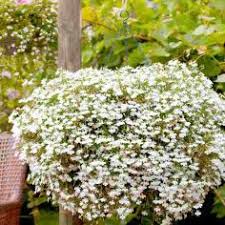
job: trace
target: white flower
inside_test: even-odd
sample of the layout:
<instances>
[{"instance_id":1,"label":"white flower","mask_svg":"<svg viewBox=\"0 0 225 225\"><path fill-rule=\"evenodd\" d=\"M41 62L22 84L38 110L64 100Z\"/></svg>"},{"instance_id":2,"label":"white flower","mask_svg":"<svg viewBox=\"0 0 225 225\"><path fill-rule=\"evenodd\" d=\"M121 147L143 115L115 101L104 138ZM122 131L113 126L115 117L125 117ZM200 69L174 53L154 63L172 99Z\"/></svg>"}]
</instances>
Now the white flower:
<instances>
[{"instance_id":1,"label":"white flower","mask_svg":"<svg viewBox=\"0 0 225 225\"><path fill-rule=\"evenodd\" d=\"M171 225L173 220L180 220L193 210L198 215L205 198L209 191L219 185L225 177L225 133L222 127L225 120L225 103L216 93L212 91L210 81L197 69L195 64L186 65L176 61L170 61L167 65L158 64L134 69L126 67L113 71L106 69L84 69L74 73L59 71L55 79L42 82L42 86L36 89L31 96L21 101L26 105L13 114L10 119L13 123L13 133L21 138L21 158L30 165L31 171L30 179L39 191L46 191L51 198L73 213L78 213L81 217L95 225L102 219L117 215L122 222L139 206L146 205L148 196L151 195L154 216L161 220L161 225ZM201 163L207 160L207 164Z\"/></svg>"}]
</instances>

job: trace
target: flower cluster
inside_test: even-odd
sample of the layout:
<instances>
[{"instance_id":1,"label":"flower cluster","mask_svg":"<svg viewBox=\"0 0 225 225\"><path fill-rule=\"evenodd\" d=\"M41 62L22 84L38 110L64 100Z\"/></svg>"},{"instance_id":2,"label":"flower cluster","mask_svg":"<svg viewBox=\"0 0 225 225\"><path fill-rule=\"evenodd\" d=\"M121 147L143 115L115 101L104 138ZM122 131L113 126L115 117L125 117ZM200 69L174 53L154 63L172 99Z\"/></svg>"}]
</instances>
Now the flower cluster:
<instances>
[{"instance_id":1,"label":"flower cluster","mask_svg":"<svg viewBox=\"0 0 225 225\"><path fill-rule=\"evenodd\" d=\"M39 0L33 1L24 0L20 1L6 0L0 0L0 18L1 22L0 29L0 55L15 55L23 53L29 53L34 56L38 61L40 54L46 54L50 57L55 56L56 43L57 37L56 23L57 11L56 3L51 0Z\"/></svg>"},{"instance_id":2,"label":"flower cluster","mask_svg":"<svg viewBox=\"0 0 225 225\"><path fill-rule=\"evenodd\" d=\"M146 67L133 68L125 67L114 71L106 69L83 69L75 73L59 71L56 78L50 81L43 81L41 87L35 90L29 98L23 100L25 106L12 114L13 132L21 141L21 147L20 158L30 165L31 174L29 178L36 187L36 191L45 191L49 197L73 213L78 213L82 219L93 224L98 224L108 218L118 218L124 225L133 213L154 218L163 225L169 225L175 220L180 220L193 210L197 216L208 192L220 184L225 175L225 102L211 88L212 83L200 72L195 64L184 64L177 61L170 61L167 65L156 64Z\"/></svg>"},{"instance_id":3,"label":"flower cluster","mask_svg":"<svg viewBox=\"0 0 225 225\"><path fill-rule=\"evenodd\" d=\"M31 4L32 2L32 0L16 0L16 4L20 5L21 4Z\"/></svg>"},{"instance_id":4,"label":"flower cluster","mask_svg":"<svg viewBox=\"0 0 225 225\"><path fill-rule=\"evenodd\" d=\"M15 107L18 106L18 100L22 97L26 96L35 85L40 83L40 80L44 77L46 78L55 73L56 67L57 43L56 21L57 15L57 4L51 0L37 0L33 1L27 0L0 0L0 66L0 81L1 85L0 89L1 93L0 102L0 130L5 131L9 130L10 126L8 123L8 116Z\"/></svg>"}]
</instances>

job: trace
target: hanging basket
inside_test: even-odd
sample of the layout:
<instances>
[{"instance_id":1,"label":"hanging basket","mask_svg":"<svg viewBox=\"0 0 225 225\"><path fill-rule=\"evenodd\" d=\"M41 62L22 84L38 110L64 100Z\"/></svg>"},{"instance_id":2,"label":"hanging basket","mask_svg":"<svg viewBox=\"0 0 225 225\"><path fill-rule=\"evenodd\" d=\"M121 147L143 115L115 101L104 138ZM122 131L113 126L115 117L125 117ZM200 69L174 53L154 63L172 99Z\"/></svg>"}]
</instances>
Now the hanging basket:
<instances>
[{"instance_id":1,"label":"hanging basket","mask_svg":"<svg viewBox=\"0 0 225 225\"><path fill-rule=\"evenodd\" d=\"M126 224L129 219L138 215L143 215L150 218L153 213L157 221L151 224L171 225L173 220L180 220L193 211L198 214L208 192L220 184L225 177L225 133L223 129L225 118L225 103L211 87L212 83L199 70L196 64L186 64L171 60L167 65L157 64L136 68L125 67L116 70L100 69L84 69L74 73L59 71L56 78L50 81L43 81L42 86L36 89L27 99L23 100L25 106L13 114L10 119L14 123L13 132L21 139L21 157L30 167L30 180L36 187L36 191L44 191L55 202L74 214L78 213L85 223L97 225L108 219L115 219L117 224Z\"/></svg>"}]
</instances>

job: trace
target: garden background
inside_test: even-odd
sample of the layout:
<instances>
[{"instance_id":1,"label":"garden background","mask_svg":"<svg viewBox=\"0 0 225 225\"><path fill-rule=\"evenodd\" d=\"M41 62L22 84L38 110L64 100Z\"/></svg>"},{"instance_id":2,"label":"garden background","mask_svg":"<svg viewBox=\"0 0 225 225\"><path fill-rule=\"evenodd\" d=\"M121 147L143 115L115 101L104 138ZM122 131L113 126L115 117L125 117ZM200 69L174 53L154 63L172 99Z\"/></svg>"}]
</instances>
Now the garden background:
<instances>
[{"instance_id":1,"label":"garden background","mask_svg":"<svg viewBox=\"0 0 225 225\"><path fill-rule=\"evenodd\" d=\"M115 68L125 65L135 67L141 65L149 65L155 62L160 62L164 63L172 59L178 59L183 62L196 61L203 73L213 81L215 90L225 94L225 0L157 0L153 1L139 0L129 0L126 12L121 14L121 0L82 0L82 67L104 67ZM10 130L11 126L8 122L8 117L14 108L20 106L19 99L28 95L35 87L39 85L42 79L53 79L56 69L57 47L57 2L48 0L34 0L19 4L12 0L0 0L0 88L1 92L0 103L0 131L5 132ZM43 224L50 224L50 218L57 218L56 213L50 211L50 207L46 202L46 196L37 196L32 191L31 186L26 193L27 199L24 208L29 207L39 223L39 207L42 211L42 218L47 219ZM225 185L216 191L213 212L220 218L225 217ZM57 223L52 219L52 225Z\"/></svg>"}]
</instances>

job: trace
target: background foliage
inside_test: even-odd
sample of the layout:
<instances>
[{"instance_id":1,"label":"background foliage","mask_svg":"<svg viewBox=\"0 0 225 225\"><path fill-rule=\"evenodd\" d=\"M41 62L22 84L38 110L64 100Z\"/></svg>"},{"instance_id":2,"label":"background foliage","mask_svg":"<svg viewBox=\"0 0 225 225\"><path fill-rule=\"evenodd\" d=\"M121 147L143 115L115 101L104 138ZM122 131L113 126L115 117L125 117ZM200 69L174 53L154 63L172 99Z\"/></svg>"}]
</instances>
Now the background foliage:
<instances>
[{"instance_id":1,"label":"background foliage","mask_svg":"<svg viewBox=\"0 0 225 225\"><path fill-rule=\"evenodd\" d=\"M164 62L176 58L185 61L196 60L204 73L210 78L215 79L217 75L225 72L225 50L224 46L225 38L225 0L169 0L157 0L153 1L139 0L128 0L127 13L120 14L121 0L115 0L108 1L100 0L83 0L83 28L87 36L84 40L83 51L83 62L84 66L107 66L113 68L128 64L134 66L155 62ZM224 86L218 85L217 89L224 90ZM128 27L124 26L124 19L125 21L128 15L127 21Z\"/></svg>"},{"instance_id":2,"label":"background foliage","mask_svg":"<svg viewBox=\"0 0 225 225\"><path fill-rule=\"evenodd\" d=\"M0 130L4 131L10 129L10 125L8 123L8 116L15 107L18 106L18 99L29 94L30 90L36 85L45 77L51 76L55 70L56 66L57 37L56 22L57 11L56 10L56 4L48 0L35 0L32 4L18 5L13 1L7 0L0 0L0 81L0 89L1 93L0 98Z\"/></svg>"},{"instance_id":3,"label":"background foliage","mask_svg":"<svg viewBox=\"0 0 225 225\"><path fill-rule=\"evenodd\" d=\"M205 74L213 80L216 80L217 76L225 72L225 50L224 46L225 38L225 1L221 0L178 0L156 0L152 1L142 0L128 0L127 13L120 14L122 5L120 0L82 0L82 7L83 20L82 53L83 67L91 66L98 67L106 66L112 68L128 65L135 66L157 62L165 62L176 57L182 61L196 60ZM12 0L0 0L0 87L1 91L0 108L0 130L10 130L7 119L13 108L18 105L18 99L27 94L32 87L40 82L43 77L51 77L56 68L57 42L56 17L57 13L56 3L49 0L33 0L32 4L18 5ZM215 88L219 91L225 91L224 83L216 83Z\"/></svg>"}]
</instances>

